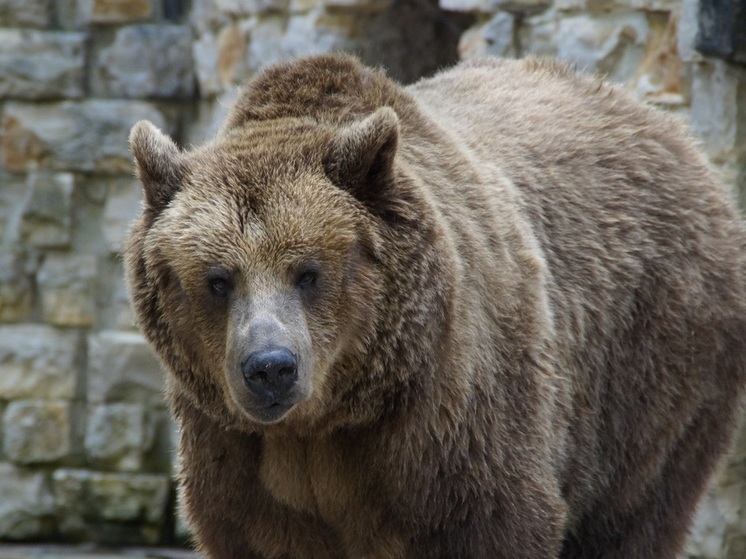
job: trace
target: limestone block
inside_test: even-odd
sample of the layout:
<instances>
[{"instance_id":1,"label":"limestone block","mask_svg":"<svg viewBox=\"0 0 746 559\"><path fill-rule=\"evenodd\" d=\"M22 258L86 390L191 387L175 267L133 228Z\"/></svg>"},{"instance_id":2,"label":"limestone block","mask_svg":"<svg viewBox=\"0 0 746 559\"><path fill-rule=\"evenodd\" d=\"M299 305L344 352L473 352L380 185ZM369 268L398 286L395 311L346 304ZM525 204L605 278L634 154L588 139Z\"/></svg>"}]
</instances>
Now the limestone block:
<instances>
[{"instance_id":1,"label":"limestone block","mask_svg":"<svg viewBox=\"0 0 746 559\"><path fill-rule=\"evenodd\" d=\"M554 5L558 10L565 11L579 11L602 12L638 10L643 10L653 12L668 12L678 10L681 4L681 0L555 0Z\"/></svg>"},{"instance_id":2,"label":"limestone block","mask_svg":"<svg viewBox=\"0 0 746 559\"><path fill-rule=\"evenodd\" d=\"M85 24L94 23L115 23L119 24L145 20L150 18L154 12L154 0L77 0L78 21Z\"/></svg>"},{"instance_id":3,"label":"limestone block","mask_svg":"<svg viewBox=\"0 0 746 559\"><path fill-rule=\"evenodd\" d=\"M79 33L8 29L0 29L0 98L40 99L61 98L80 98L84 93L85 34Z\"/></svg>"},{"instance_id":4,"label":"limestone block","mask_svg":"<svg viewBox=\"0 0 746 559\"><path fill-rule=\"evenodd\" d=\"M337 8L352 9L367 13L374 13L381 12L387 9L391 6L393 0L324 0L323 4L330 8Z\"/></svg>"},{"instance_id":5,"label":"limestone block","mask_svg":"<svg viewBox=\"0 0 746 559\"><path fill-rule=\"evenodd\" d=\"M20 227L22 216L28 197L28 192L25 175L12 174L7 172L0 166L0 183L2 187L0 191L0 246L9 247L20 246Z\"/></svg>"},{"instance_id":6,"label":"limestone block","mask_svg":"<svg viewBox=\"0 0 746 559\"><path fill-rule=\"evenodd\" d=\"M228 14L235 17L243 17L268 12L284 12L288 10L289 0L215 0L216 7L221 13Z\"/></svg>"},{"instance_id":7,"label":"limestone block","mask_svg":"<svg viewBox=\"0 0 746 559\"><path fill-rule=\"evenodd\" d=\"M545 10L552 4L552 0L493 0L494 7L505 12L526 15L534 14Z\"/></svg>"},{"instance_id":8,"label":"limestone block","mask_svg":"<svg viewBox=\"0 0 746 559\"><path fill-rule=\"evenodd\" d=\"M221 86L218 69L219 53L218 39L213 33L204 33L193 42L192 47L192 57L199 90L199 97L203 99L210 98L217 94L221 90ZM223 32L228 30L224 27Z\"/></svg>"},{"instance_id":9,"label":"limestone block","mask_svg":"<svg viewBox=\"0 0 746 559\"><path fill-rule=\"evenodd\" d=\"M111 252L119 254L122 250L122 245L130 226L140 210L142 199L142 188L138 180L131 179L126 180L114 180L110 182L103 215L103 223L104 235Z\"/></svg>"},{"instance_id":10,"label":"limestone block","mask_svg":"<svg viewBox=\"0 0 746 559\"><path fill-rule=\"evenodd\" d=\"M251 31L256 23L256 19L252 18L237 23L224 25L216 35L209 33L202 35L193 45L193 56L195 63L195 69L202 98L210 98L230 89L249 75L248 60L248 46L251 39Z\"/></svg>"},{"instance_id":11,"label":"limestone block","mask_svg":"<svg viewBox=\"0 0 746 559\"><path fill-rule=\"evenodd\" d=\"M230 87L213 101L205 101L195 104L195 109L189 113L189 120L185 123L184 134L184 141L188 144L199 145L213 138L216 134L220 126L224 121L229 108L233 105L238 95L239 91L239 87Z\"/></svg>"},{"instance_id":12,"label":"limestone block","mask_svg":"<svg viewBox=\"0 0 746 559\"><path fill-rule=\"evenodd\" d=\"M162 113L151 104L139 101L126 101L93 99L79 102L71 101L46 104L34 104L10 102L5 104L0 131L2 154L2 164L10 171L23 172L30 168L38 168L66 171L100 172L106 174L131 174L133 169L132 160L127 141L130 128L140 119L148 119L161 128L167 128L166 121Z\"/></svg>"},{"instance_id":13,"label":"limestone block","mask_svg":"<svg viewBox=\"0 0 746 559\"><path fill-rule=\"evenodd\" d=\"M141 519L150 522L156 522L162 519L168 498L169 486L170 481L167 475L140 474L136 475L112 474L95 472L91 477L89 491L92 499L102 518L107 520L126 521Z\"/></svg>"},{"instance_id":14,"label":"limestone block","mask_svg":"<svg viewBox=\"0 0 746 559\"><path fill-rule=\"evenodd\" d=\"M65 536L77 539L83 539L87 537L86 531L87 525L84 515L87 511L86 494L87 485L92 472L88 470L64 469L56 469L52 475L53 498L59 519L59 532Z\"/></svg>"},{"instance_id":15,"label":"limestone block","mask_svg":"<svg viewBox=\"0 0 746 559\"><path fill-rule=\"evenodd\" d=\"M690 124L691 131L702 140L702 145L706 152L714 161L721 163L733 156L736 144L738 125L738 78L725 62L713 60L693 65L693 73L691 91Z\"/></svg>"},{"instance_id":16,"label":"limestone block","mask_svg":"<svg viewBox=\"0 0 746 559\"><path fill-rule=\"evenodd\" d=\"M77 375L79 343L78 333L71 331L59 330L48 326L28 324L13 326L0 326L0 400L18 399L71 400L75 394Z\"/></svg>"},{"instance_id":17,"label":"limestone block","mask_svg":"<svg viewBox=\"0 0 746 559\"><path fill-rule=\"evenodd\" d=\"M281 43L281 52L287 57L293 57L308 54L320 54L335 51L356 50L354 38L357 34L360 18L352 14L343 12L334 14L327 13L322 10L315 10L306 14L296 15L291 16L287 23L287 28Z\"/></svg>"},{"instance_id":18,"label":"limestone block","mask_svg":"<svg viewBox=\"0 0 746 559\"><path fill-rule=\"evenodd\" d=\"M72 214L72 196L75 185L74 175L67 173L60 173L54 174L33 172L28 174L28 195L23 212L20 234L23 243L40 248L60 248L69 246L71 238Z\"/></svg>"},{"instance_id":19,"label":"limestone block","mask_svg":"<svg viewBox=\"0 0 746 559\"><path fill-rule=\"evenodd\" d=\"M23 401L14 401L9 403L3 416L3 445L6 456L12 461L19 464L31 464L53 462L65 457L71 452L71 431L69 402Z\"/></svg>"},{"instance_id":20,"label":"limestone block","mask_svg":"<svg viewBox=\"0 0 746 559\"><path fill-rule=\"evenodd\" d=\"M93 406L89 413L85 437L86 454L93 465L107 467L121 471L136 471L141 469L143 456L152 446L154 433L152 428L147 429L145 409L141 404L133 403L98 404Z\"/></svg>"},{"instance_id":21,"label":"limestone block","mask_svg":"<svg viewBox=\"0 0 746 559\"><path fill-rule=\"evenodd\" d=\"M28 27L43 28L51 26L53 17L53 4L52 0L0 0L0 27Z\"/></svg>"},{"instance_id":22,"label":"limestone block","mask_svg":"<svg viewBox=\"0 0 746 559\"><path fill-rule=\"evenodd\" d=\"M484 56L515 57L517 53L513 43L515 20L514 16L506 12L499 12L494 17L467 30L461 37L459 44L459 55L462 60L472 59Z\"/></svg>"},{"instance_id":23,"label":"limestone block","mask_svg":"<svg viewBox=\"0 0 746 559\"><path fill-rule=\"evenodd\" d=\"M644 13L624 14L580 15L561 18L558 23L555 43L558 57L577 66L581 70L604 74L614 81L624 83L634 76L643 56L648 36L648 21Z\"/></svg>"},{"instance_id":24,"label":"limestone block","mask_svg":"<svg viewBox=\"0 0 746 559\"><path fill-rule=\"evenodd\" d=\"M0 250L0 322L13 322L20 321L30 313L32 301L32 286L29 275L26 270L24 254L19 251Z\"/></svg>"},{"instance_id":25,"label":"limestone block","mask_svg":"<svg viewBox=\"0 0 746 559\"><path fill-rule=\"evenodd\" d=\"M683 70L683 63L678 53L677 44L677 16L671 14L667 16L663 14L652 14L648 17L649 25L649 32L643 57L629 86L634 89L637 95L650 102L671 106L683 106L685 102L685 87L682 82Z\"/></svg>"},{"instance_id":26,"label":"limestone block","mask_svg":"<svg viewBox=\"0 0 746 559\"><path fill-rule=\"evenodd\" d=\"M518 28L518 36L521 52L539 56L548 56L555 57L557 54L557 47L555 39L559 20L558 15L553 9L533 16L526 17Z\"/></svg>"},{"instance_id":27,"label":"limestone block","mask_svg":"<svg viewBox=\"0 0 746 559\"><path fill-rule=\"evenodd\" d=\"M49 520L54 511L54 501L45 475L37 472L31 472L8 463L0 463L0 531L0 539L19 540L48 535L52 532L52 526Z\"/></svg>"},{"instance_id":28,"label":"limestone block","mask_svg":"<svg viewBox=\"0 0 746 559\"><path fill-rule=\"evenodd\" d=\"M493 13L496 11L498 0L439 0L438 4L441 9L447 11L464 12Z\"/></svg>"},{"instance_id":29,"label":"limestone block","mask_svg":"<svg viewBox=\"0 0 746 559\"><path fill-rule=\"evenodd\" d=\"M229 15L219 10L216 0L191 0L191 9L189 15L189 23L198 35L209 34L215 34L217 31L230 23L231 19Z\"/></svg>"},{"instance_id":30,"label":"limestone block","mask_svg":"<svg viewBox=\"0 0 746 559\"><path fill-rule=\"evenodd\" d=\"M155 544L160 540L168 505L170 483L168 475L107 473L84 470L58 469L53 474L54 498L58 508L61 512L59 528L63 535L106 542Z\"/></svg>"},{"instance_id":31,"label":"limestone block","mask_svg":"<svg viewBox=\"0 0 746 559\"><path fill-rule=\"evenodd\" d=\"M284 42L288 21L284 16L263 16L256 19L251 29L251 39L247 53L246 63L249 75L267 65L282 61L288 58Z\"/></svg>"},{"instance_id":32,"label":"limestone block","mask_svg":"<svg viewBox=\"0 0 746 559\"><path fill-rule=\"evenodd\" d=\"M677 36L677 50L681 59L686 62L699 62L703 61L703 57L696 49L696 41L699 30L699 0L682 0L679 12Z\"/></svg>"},{"instance_id":33,"label":"limestone block","mask_svg":"<svg viewBox=\"0 0 746 559\"><path fill-rule=\"evenodd\" d=\"M148 406L163 406L163 374L159 363L141 335L137 333L108 330L91 335L89 342L88 401L94 403L117 402L125 401L142 403Z\"/></svg>"},{"instance_id":34,"label":"limestone block","mask_svg":"<svg viewBox=\"0 0 746 559\"><path fill-rule=\"evenodd\" d=\"M713 487L698 509L693 528L687 544L686 556L702 559L722 559L728 533L734 526L738 526L742 521L740 516L746 497L744 482L727 486Z\"/></svg>"},{"instance_id":35,"label":"limestone block","mask_svg":"<svg viewBox=\"0 0 746 559\"><path fill-rule=\"evenodd\" d=\"M84 327L92 325L95 319L95 282L97 271L96 255L88 254L50 254L46 258L39 271L37 279L41 293L43 320L55 325Z\"/></svg>"},{"instance_id":36,"label":"limestone block","mask_svg":"<svg viewBox=\"0 0 746 559\"><path fill-rule=\"evenodd\" d=\"M188 26L144 24L122 27L117 31L113 44L102 51L95 65L101 95L110 97L187 99L193 97L195 81L191 56L192 42L191 30Z\"/></svg>"},{"instance_id":37,"label":"limestone block","mask_svg":"<svg viewBox=\"0 0 746 559\"><path fill-rule=\"evenodd\" d=\"M97 318L97 325L104 329L127 330L136 330L136 320L132 311L121 262L118 256L113 261L108 263L105 277L99 279L99 295L104 297L107 303L104 307L100 308Z\"/></svg>"}]
</instances>

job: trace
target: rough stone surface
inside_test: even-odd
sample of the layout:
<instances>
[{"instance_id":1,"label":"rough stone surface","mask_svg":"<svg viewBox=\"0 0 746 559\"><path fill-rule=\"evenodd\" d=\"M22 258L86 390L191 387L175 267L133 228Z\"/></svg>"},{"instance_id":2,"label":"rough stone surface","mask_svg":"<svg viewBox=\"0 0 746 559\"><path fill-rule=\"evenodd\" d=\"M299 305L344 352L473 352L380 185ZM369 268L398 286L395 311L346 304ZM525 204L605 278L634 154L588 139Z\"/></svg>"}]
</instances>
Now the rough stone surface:
<instances>
[{"instance_id":1,"label":"rough stone surface","mask_svg":"<svg viewBox=\"0 0 746 559\"><path fill-rule=\"evenodd\" d=\"M694 64L692 84L690 128L703 142L703 147L715 161L724 161L735 150L739 107L737 98L738 80L734 72L730 71L726 63L721 61L711 61ZM741 111L743 111L745 102L741 100ZM719 103L713 103L711 99L718 99Z\"/></svg>"},{"instance_id":2,"label":"rough stone surface","mask_svg":"<svg viewBox=\"0 0 746 559\"><path fill-rule=\"evenodd\" d=\"M514 40L515 17L507 12L499 12L498 14L481 24L471 28L462 35L459 44L459 53L461 58L465 60L486 56L507 57L511 58L517 55Z\"/></svg>"},{"instance_id":3,"label":"rough stone surface","mask_svg":"<svg viewBox=\"0 0 746 559\"><path fill-rule=\"evenodd\" d=\"M31 289L32 289L31 281L26 269L24 254L18 251L0 250L0 322L16 322L28 316L31 309L32 297Z\"/></svg>"},{"instance_id":4,"label":"rough stone surface","mask_svg":"<svg viewBox=\"0 0 746 559\"><path fill-rule=\"evenodd\" d=\"M0 326L0 400L44 399L49 400L71 400L75 394L77 379L79 336L73 331L56 329L48 326L26 324L14 326Z\"/></svg>"},{"instance_id":5,"label":"rough stone surface","mask_svg":"<svg viewBox=\"0 0 746 559\"><path fill-rule=\"evenodd\" d=\"M134 403L119 403L95 405L88 416L85 444L87 456L94 465L106 467L121 471L137 471L142 467L143 455L151 446L153 441L153 433L148 431L146 425L145 410L142 405Z\"/></svg>"},{"instance_id":6,"label":"rough stone surface","mask_svg":"<svg viewBox=\"0 0 746 559\"><path fill-rule=\"evenodd\" d=\"M20 223L27 198L27 177L23 175L12 174L0 169L0 183L2 187L0 191L0 246L5 250L17 250L19 246Z\"/></svg>"},{"instance_id":7,"label":"rough stone surface","mask_svg":"<svg viewBox=\"0 0 746 559\"><path fill-rule=\"evenodd\" d=\"M147 24L123 27L117 31L113 44L102 52L96 65L99 76L101 92L104 96L135 98L175 98L180 99L191 98L194 93L194 75L191 57L191 31L187 26ZM159 56L151 56L156 51Z\"/></svg>"},{"instance_id":8,"label":"rough stone surface","mask_svg":"<svg viewBox=\"0 0 746 559\"><path fill-rule=\"evenodd\" d=\"M167 128L164 116L151 104L139 101L101 100L90 100L78 102L67 101L41 105L11 102L5 105L0 129L2 156L2 163L9 171L22 172L36 167L56 170L128 174L132 172L133 166L127 142L128 133L133 124L141 119L148 119L161 128Z\"/></svg>"},{"instance_id":9,"label":"rough stone surface","mask_svg":"<svg viewBox=\"0 0 746 559\"><path fill-rule=\"evenodd\" d=\"M44 28L51 25L53 17L52 0L0 0L0 27L27 27Z\"/></svg>"},{"instance_id":10,"label":"rough stone surface","mask_svg":"<svg viewBox=\"0 0 746 559\"><path fill-rule=\"evenodd\" d=\"M220 12L234 16L248 16L261 13L270 12L279 12L286 11L289 5L289 0L214 0L217 8Z\"/></svg>"},{"instance_id":11,"label":"rough stone surface","mask_svg":"<svg viewBox=\"0 0 746 559\"><path fill-rule=\"evenodd\" d=\"M73 33L8 29L0 29L0 98L40 99L61 98L77 98L84 95L85 34Z\"/></svg>"},{"instance_id":12,"label":"rough stone surface","mask_svg":"<svg viewBox=\"0 0 746 559\"><path fill-rule=\"evenodd\" d=\"M118 23L127 23L149 19L154 13L154 0L77 0L77 4L78 18L81 23L105 23L109 24Z\"/></svg>"},{"instance_id":13,"label":"rough stone surface","mask_svg":"<svg viewBox=\"0 0 746 559\"><path fill-rule=\"evenodd\" d=\"M133 332L104 331L89 337L89 348L88 401L97 403L127 401L143 403L150 406L163 405L163 374L159 363L152 353L141 335Z\"/></svg>"},{"instance_id":14,"label":"rough stone surface","mask_svg":"<svg viewBox=\"0 0 746 559\"><path fill-rule=\"evenodd\" d=\"M498 0L439 0L439 5L441 9L449 11L460 12L473 12L490 13L496 11Z\"/></svg>"},{"instance_id":15,"label":"rough stone surface","mask_svg":"<svg viewBox=\"0 0 746 559\"><path fill-rule=\"evenodd\" d=\"M73 175L68 173L51 174L47 173L29 173L28 178L28 195L23 212L20 233L21 240L28 245L40 248L60 248L68 246L71 240L72 212L72 197L75 179Z\"/></svg>"},{"instance_id":16,"label":"rough stone surface","mask_svg":"<svg viewBox=\"0 0 746 559\"><path fill-rule=\"evenodd\" d=\"M122 243L131 224L140 209L142 198L142 189L139 182L133 179L110 181L103 214L103 223L104 235L110 252L120 253L122 249Z\"/></svg>"},{"instance_id":17,"label":"rough stone surface","mask_svg":"<svg viewBox=\"0 0 746 559\"><path fill-rule=\"evenodd\" d=\"M49 254L45 260L38 274L38 282L41 293L43 317L45 321L60 326L91 326L95 319L95 280L97 272L97 264L95 255L85 254L69 255Z\"/></svg>"},{"instance_id":18,"label":"rough stone surface","mask_svg":"<svg viewBox=\"0 0 746 559\"><path fill-rule=\"evenodd\" d=\"M169 498L169 477L165 475L105 473L87 470L58 469L53 473L54 498L58 508L65 512L60 527L61 533L74 537L94 537L100 541L125 541L135 539L150 544L159 542Z\"/></svg>"},{"instance_id":19,"label":"rough stone surface","mask_svg":"<svg viewBox=\"0 0 746 559\"><path fill-rule=\"evenodd\" d=\"M3 417L3 443L5 455L12 461L18 464L35 464L47 462L54 462L67 456L71 449L71 429L69 404L65 402L25 401L15 401L8 404Z\"/></svg>"},{"instance_id":20,"label":"rough stone surface","mask_svg":"<svg viewBox=\"0 0 746 559\"><path fill-rule=\"evenodd\" d=\"M29 471L6 462L0 462L0 530L0 539L20 540L41 535L50 535L52 523L50 518L54 510L53 498L48 483L44 474Z\"/></svg>"},{"instance_id":21,"label":"rough stone surface","mask_svg":"<svg viewBox=\"0 0 746 559\"><path fill-rule=\"evenodd\" d=\"M642 58L648 35L648 21L644 14L635 13L623 16L619 15L614 16L606 15L597 16L581 15L567 17L560 20L555 37L557 57L575 65L581 70L606 74L612 79L619 82L627 81L634 76Z\"/></svg>"}]
</instances>

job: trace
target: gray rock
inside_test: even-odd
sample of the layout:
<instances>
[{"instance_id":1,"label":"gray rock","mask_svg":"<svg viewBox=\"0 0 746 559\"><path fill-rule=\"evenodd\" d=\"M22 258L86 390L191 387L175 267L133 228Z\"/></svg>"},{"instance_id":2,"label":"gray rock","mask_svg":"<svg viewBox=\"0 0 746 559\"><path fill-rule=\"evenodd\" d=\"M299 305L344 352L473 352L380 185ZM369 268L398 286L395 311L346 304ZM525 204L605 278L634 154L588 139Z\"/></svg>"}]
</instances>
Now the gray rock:
<instances>
[{"instance_id":1,"label":"gray rock","mask_svg":"<svg viewBox=\"0 0 746 559\"><path fill-rule=\"evenodd\" d=\"M15 322L27 317L31 309L32 299L32 285L29 275L26 270L24 254L19 251L10 251L0 250L0 322Z\"/></svg>"},{"instance_id":2,"label":"gray rock","mask_svg":"<svg viewBox=\"0 0 746 559\"><path fill-rule=\"evenodd\" d=\"M43 319L49 323L60 326L75 326L79 327L90 326L94 323L96 314L95 301L95 282L97 274L97 262L95 254L50 254L46 258L38 274L37 280L41 294Z\"/></svg>"},{"instance_id":3,"label":"gray rock","mask_svg":"<svg viewBox=\"0 0 746 559\"><path fill-rule=\"evenodd\" d=\"M94 403L116 402L125 401L142 403L148 406L163 406L163 374L159 363L141 335L135 332L103 331L89 337L88 401Z\"/></svg>"},{"instance_id":4,"label":"gray rock","mask_svg":"<svg viewBox=\"0 0 746 559\"><path fill-rule=\"evenodd\" d=\"M15 326L0 326L0 400L26 399L71 400L75 396L77 376L79 345L79 337L76 332L61 330L41 325L24 324Z\"/></svg>"},{"instance_id":5,"label":"gray rock","mask_svg":"<svg viewBox=\"0 0 746 559\"><path fill-rule=\"evenodd\" d=\"M23 172L29 169L38 168L55 170L131 174L133 169L132 158L127 141L130 128L140 119L148 119L160 128L168 128L163 114L151 104L139 101L97 100L71 101L38 105L33 104L10 102L5 104L0 132L2 139L2 162L10 171Z\"/></svg>"},{"instance_id":6,"label":"gray rock","mask_svg":"<svg viewBox=\"0 0 746 559\"><path fill-rule=\"evenodd\" d=\"M155 544L159 542L164 524L170 489L170 481L168 475L106 473L83 470L59 469L53 473L54 496L60 515L60 533L72 537L81 537L101 541L129 541L135 543Z\"/></svg>"},{"instance_id":7,"label":"gray rock","mask_svg":"<svg viewBox=\"0 0 746 559\"><path fill-rule=\"evenodd\" d=\"M140 210L142 199L142 188L139 181L132 179L127 180L114 180L110 182L103 215L103 224L104 234L111 253L121 253L122 245L130 226Z\"/></svg>"},{"instance_id":8,"label":"gray rock","mask_svg":"<svg viewBox=\"0 0 746 559\"><path fill-rule=\"evenodd\" d=\"M459 44L459 52L462 60L476 58L484 56L515 57L517 53L513 43L515 23L515 17L508 12L500 12L492 18L482 23L475 25L462 34Z\"/></svg>"},{"instance_id":9,"label":"gray rock","mask_svg":"<svg viewBox=\"0 0 746 559\"><path fill-rule=\"evenodd\" d=\"M6 456L12 461L19 464L33 464L54 462L69 455L71 448L71 427L69 402L31 401L12 401L7 407L3 416L3 445Z\"/></svg>"},{"instance_id":10,"label":"gray rock","mask_svg":"<svg viewBox=\"0 0 746 559\"><path fill-rule=\"evenodd\" d=\"M595 16L579 15L560 19L555 36L556 51L559 58L575 65L581 70L601 73L618 82L627 81L633 77L641 62L648 36L649 29L647 19L644 13L608 14Z\"/></svg>"},{"instance_id":11,"label":"gray rock","mask_svg":"<svg viewBox=\"0 0 746 559\"><path fill-rule=\"evenodd\" d=\"M53 18L53 5L52 0L0 0L0 27L29 27L44 28L50 26Z\"/></svg>"},{"instance_id":12,"label":"gray rock","mask_svg":"<svg viewBox=\"0 0 746 559\"><path fill-rule=\"evenodd\" d=\"M276 59L281 59L283 55L287 57L294 57L306 54L321 54L334 51L348 50L352 51L356 50L352 38L358 30L359 22L353 15L342 13L331 15L327 13L322 9L318 9L305 14L292 15L288 21L286 30L282 40L280 53L274 55Z\"/></svg>"},{"instance_id":13,"label":"gray rock","mask_svg":"<svg viewBox=\"0 0 746 559\"><path fill-rule=\"evenodd\" d=\"M82 97L84 93L85 34L73 33L8 29L0 29L0 99L5 98L33 99L72 98Z\"/></svg>"},{"instance_id":14,"label":"gray rock","mask_svg":"<svg viewBox=\"0 0 746 559\"><path fill-rule=\"evenodd\" d=\"M101 94L108 97L185 99L193 97L195 81L191 55L192 45L191 29L187 26L146 24L122 27L118 30L113 44L101 53L96 65Z\"/></svg>"},{"instance_id":15,"label":"gray rock","mask_svg":"<svg viewBox=\"0 0 746 559\"><path fill-rule=\"evenodd\" d=\"M146 429L145 408L140 404L134 403L96 404L89 413L85 437L85 446L87 455L93 465L106 467L121 471L138 471L142 466L143 454L147 452L153 443L153 432Z\"/></svg>"},{"instance_id":16,"label":"gray rock","mask_svg":"<svg viewBox=\"0 0 746 559\"><path fill-rule=\"evenodd\" d=\"M458 12L491 13L496 12L496 5L498 0L439 0L439 5L442 10Z\"/></svg>"},{"instance_id":17,"label":"gray rock","mask_svg":"<svg viewBox=\"0 0 746 559\"><path fill-rule=\"evenodd\" d=\"M28 197L24 207L20 235L23 243L40 248L60 248L69 246L71 238L72 212L72 196L75 185L75 176L68 173L60 173L54 174L33 172L28 174Z\"/></svg>"},{"instance_id":18,"label":"gray rock","mask_svg":"<svg viewBox=\"0 0 746 559\"><path fill-rule=\"evenodd\" d=\"M244 17L256 14L268 12L280 12L287 11L289 4L289 0L214 0L218 10L222 13L237 17Z\"/></svg>"},{"instance_id":19,"label":"gray rock","mask_svg":"<svg viewBox=\"0 0 746 559\"><path fill-rule=\"evenodd\" d=\"M20 540L52 534L51 516L54 511L54 501L44 474L36 472L31 472L8 463L0 463L0 527L0 539Z\"/></svg>"},{"instance_id":20,"label":"gray rock","mask_svg":"<svg viewBox=\"0 0 746 559\"><path fill-rule=\"evenodd\" d=\"M28 198L28 192L25 175L11 174L0 168L0 203L0 246L5 250L17 250L20 245L20 232L22 217L22 213Z\"/></svg>"},{"instance_id":21,"label":"gray rock","mask_svg":"<svg viewBox=\"0 0 746 559\"><path fill-rule=\"evenodd\" d=\"M102 518L107 520L130 521L141 519L152 523L162 521L167 503L170 481L169 476L165 475L145 474L115 474L94 472L91 477L89 491L96 508Z\"/></svg>"},{"instance_id":22,"label":"gray rock","mask_svg":"<svg viewBox=\"0 0 746 559\"><path fill-rule=\"evenodd\" d=\"M734 156L739 122L738 95L739 80L726 62L713 60L694 65L691 91L690 130L702 140L702 146L714 161L721 163Z\"/></svg>"},{"instance_id":23,"label":"gray rock","mask_svg":"<svg viewBox=\"0 0 746 559\"><path fill-rule=\"evenodd\" d=\"M154 0L77 0L77 5L78 21L84 24L97 23L127 23L149 19L154 15Z\"/></svg>"}]
</instances>

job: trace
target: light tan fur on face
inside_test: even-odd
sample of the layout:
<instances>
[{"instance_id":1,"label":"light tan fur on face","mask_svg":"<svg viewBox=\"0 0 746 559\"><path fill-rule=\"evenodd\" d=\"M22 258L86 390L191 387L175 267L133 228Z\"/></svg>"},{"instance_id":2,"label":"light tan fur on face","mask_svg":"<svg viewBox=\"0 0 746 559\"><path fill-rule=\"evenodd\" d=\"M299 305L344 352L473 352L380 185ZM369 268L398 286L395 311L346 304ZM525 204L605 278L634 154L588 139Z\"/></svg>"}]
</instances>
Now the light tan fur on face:
<instances>
[{"instance_id":1,"label":"light tan fur on face","mask_svg":"<svg viewBox=\"0 0 746 559\"><path fill-rule=\"evenodd\" d=\"M138 123L130 135L146 202L128 243L126 264L133 305L148 339L166 366L169 403L180 425L183 501L200 549L213 559L294 558L674 559L681 548L694 511L711 474L730 442L746 380L746 232L726 193L680 122L643 105L619 89L553 62L484 60L459 66L405 88L348 56L326 54L268 68L247 84L214 141L186 153L148 123ZM263 412L247 388L240 366L253 349L275 343L298 355L298 379L280 412ZM216 298L209 285L215 274L230 279L230 295ZM308 269L319 272L316 284L298 281Z\"/></svg>"}]
</instances>

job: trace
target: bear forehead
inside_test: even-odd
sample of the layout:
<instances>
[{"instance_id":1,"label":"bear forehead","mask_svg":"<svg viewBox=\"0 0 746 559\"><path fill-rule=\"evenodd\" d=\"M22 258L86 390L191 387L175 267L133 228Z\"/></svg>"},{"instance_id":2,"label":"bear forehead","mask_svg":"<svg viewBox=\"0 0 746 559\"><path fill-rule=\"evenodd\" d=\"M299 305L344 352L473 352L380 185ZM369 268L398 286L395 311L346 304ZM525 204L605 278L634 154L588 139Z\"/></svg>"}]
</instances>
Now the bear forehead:
<instances>
[{"instance_id":1,"label":"bear forehead","mask_svg":"<svg viewBox=\"0 0 746 559\"><path fill-rule=\"evenodd\" d=\"M172 243L174 252L191 254L208 261L253 262L272 260L279 264L302 257L321 257L344 253L355 241L361 214L350 196L334 185L319 171L292 164L269 166L263 162L256 164L222 154L218 165L198 166L185 178L183 186L164 215L161 223L162 236Z\"/></svg>"}]
</instances>

